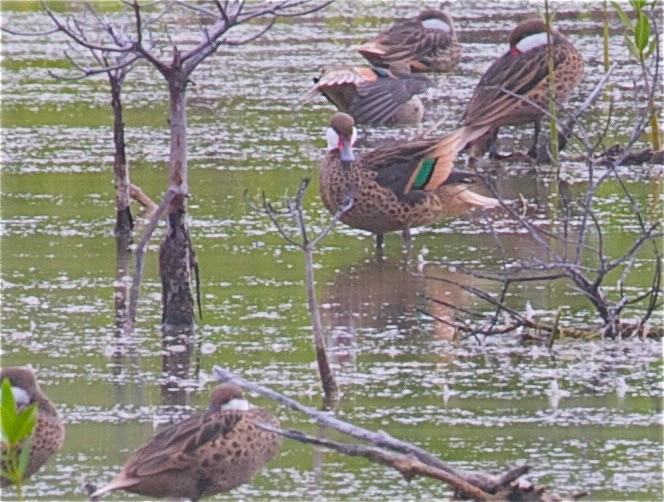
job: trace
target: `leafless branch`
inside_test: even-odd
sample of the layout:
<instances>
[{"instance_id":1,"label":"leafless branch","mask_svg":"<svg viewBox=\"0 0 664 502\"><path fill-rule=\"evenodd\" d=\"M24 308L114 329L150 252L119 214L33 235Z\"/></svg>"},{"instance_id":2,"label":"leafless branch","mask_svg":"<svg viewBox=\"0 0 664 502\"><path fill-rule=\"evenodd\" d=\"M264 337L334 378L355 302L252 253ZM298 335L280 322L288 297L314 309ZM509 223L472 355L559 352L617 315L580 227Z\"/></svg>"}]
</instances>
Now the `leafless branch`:
<instances>
[{"instance_id":1,"label":"leafless branch","mask_svg":"<svg viewBox=\"0 0 664 502\"><path fill-rule=\"evenodd\" d=\"M90 42L86 40L77 34L68 26L59 19L49 8L45 0L41 0L44 10L56 26L58 30L66 35L79 45L88 49L97 50L106 52L125 53L130 53L133 49L132 44L119 46L103 45Z\"/></svg>"},{"instance_id":2,"label":"leafless branch","mask_svg":"<svg viewBox=\"0 0 664 502\"><path fill-rule=\"evenodd\" d=\"M169 190L155 212L152 216L136 249L136 263L133 280L130 291L129 302L126 312L125 325L123 334L126 339L132 336L134 332L139 293L143 269L143 262L148 243L162 216L170 203L176 195L176 191Z\"/></svg>"},{"instance_id":3,"label":"leafless branch","mask_svg":"<svg viewBox=\"0 0 664 502\"><path fill-rule=\"evenodd\" d=\"M51 35L59 32L60 31L57 27L50 30L41 31L37 32L24 32L12 29L6 26L10 24L10 20L6 20L4 26L0 27L0 31L13 35L27 37L41 37Z\"/></svg>"},{"instance_id":4,"label":"leafless branch","mask_svg":"<svg viewBox=\"0 0 664 502\"><path fill-rule=\"evenodd\" d=\"M286 209L281 211L275 209L263 194L262 207L251 203L251 207L267 216L279 233L287 242L300 248L304 253L307 297L312 326L320 378L325 395L325 405L331 407L335 405L338 399L338 388L334 374L329 364L325 339L318 302L315 293L313 253L320 242L330 231L344 212L352 205L352 200L339 209L325 229L312 239L310 239L304 217L303 200L307 188L310 182L309 178L303 178L300 183L295 199L286 198ZM279 219L286 216L296 225L298 237L291 236Z\"/></svg>"},{"instance_id":5,"label":"leafless branch","mask_svg":"<svg viewBox=\"0 0 664 502\"><path fill-rule=\"evenodd\" d=\"M112 72L116 70L124 70L132 67L140 58L140 56L134 56L125 62L116 65L106 66L95 68L87 68L80 65L68 56L66 56L74 67L81 72L81 75L72 77L68 77L63 75L59 75L49 69L48 74L52 77L61 80L80 80L92 76Z\"/></svg>"}]
</instances>

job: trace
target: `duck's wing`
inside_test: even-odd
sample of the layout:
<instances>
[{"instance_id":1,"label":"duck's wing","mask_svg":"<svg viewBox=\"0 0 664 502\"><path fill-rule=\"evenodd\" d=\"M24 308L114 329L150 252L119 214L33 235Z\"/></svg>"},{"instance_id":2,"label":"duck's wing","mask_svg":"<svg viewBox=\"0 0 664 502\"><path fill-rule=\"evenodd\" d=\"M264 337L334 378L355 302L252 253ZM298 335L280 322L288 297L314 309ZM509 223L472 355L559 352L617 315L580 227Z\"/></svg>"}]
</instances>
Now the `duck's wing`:
<instances>
[{"instance_id":1,"label":"duck's wing","mask_svg":"<svg viewBox=\"0 0 664 502\"><path fill-rule=\"evenodd\" d=\"M428 86L428 81L421 77L407 75L402 77L391 78L387 77L380 78L374 82L365 82L357 86L357 92L348 111L358 123L383 125L390 118L401 105L407 102L416 94L423 92Z\"/></svg>"},{"instance_id":2,"label":"duck's wing","mask_svg":"<svg viewBox=\"0 0 664 502\"><path fill-rule=\"evenodd\" d=\"M457 155L465 146L468 142L472 141L486 132L488 127L473 128L463 127L438 139L414 141L395 146L380 148L366 154L361 158L362 168L371 170L376 172L374 180L380 185L393 191L399 199L411 202L417 202L426 195L426 192L435 190L444 184L468 181L468 174L457 175L453 174L453 162Z\"/></svg>"},{"instance_id":3,"label":"duck's wing","mask_svg":"<svg viewBox=\"0 0 664 502\"><path fill-rule=\"evenodd\" d=\"M168 428L157 435L148 443L134 453L123 469L126 476L130 478L138 478L154 475L164 471L185 469L196 460L197 452L210 442L233 431L237 424L242 420L243 411L225 410L221 412L207 413L195 416Z\"/></svg>"},{"instance_id":4,"label":"duck's wing","mask_svg":"<svg viewBox=\"0 0 664 502\"><path fill-rule=\"evenodd\" d=\"M508 115L510 111L522 101L518 98L501 90L506 89L520 96L524 96L549 76L549 68L547 54L547 46L544 45L519 54L508 52L496 60L482 76L462 117L465 125L482 125L491 123L501 116ZM564 62L568 56L568 52L553 46L553 56L554 70Z\"/></svg>"},{"instance_id":5,"label":"duck's wing","mask_svg":"<svg viewBox=\"0 0 664 502\"><path fill-rule=\"evenodd\" d=\"M373 81L379 78L373 68L367 67L338 66L340 67L327 67L322 70L319 76L314 78L314 85L304 94L300 98L300 102L308 102L314 99L319 92L328 95L325 93L335 93L339 89L350 88L354 94L354 89L362 83Z\"/></svg>"},{"instance_id":6,"label":"duck's wing","mask_svg":"<svg viewBox=\"0 0 664 502\"><path fill-rule=\"evenodd\" d=\"M363 168L376 172L374 179L376 183L390 190L401 200L412 202L419 202L426 194L425 185L422 181L412 189L408 189L411 178L417 178L418 173L426 173L420 176L431 178L435 176L436 180L429 185L432 190L435 182L444 183L451 173L451 161L448 166L443 162L438 163L436 158L431 156L437 140L419 140L395 146L376 149L362 157Z\"/></svg>"}]
</instances>

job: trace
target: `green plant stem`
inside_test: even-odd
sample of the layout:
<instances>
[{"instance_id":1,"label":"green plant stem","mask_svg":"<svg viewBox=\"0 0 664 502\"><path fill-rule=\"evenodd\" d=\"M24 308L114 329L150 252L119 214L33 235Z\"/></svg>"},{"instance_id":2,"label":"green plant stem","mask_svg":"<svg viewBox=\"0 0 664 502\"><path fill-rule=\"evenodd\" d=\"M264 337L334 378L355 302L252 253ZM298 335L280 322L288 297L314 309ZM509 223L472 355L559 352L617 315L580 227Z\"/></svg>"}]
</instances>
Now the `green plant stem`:
<instances>
[{"instance_id":1,"label":"green plant stem","mask_svg":"<svg viewBox=\"0 0 664 502\"><path fill-rule=\"evenodd\" d=\"M651 104L650 115L651 137L652 146L653 150L657 151L661 149L661 133L658 122L657 118L657 114L654 103Z\"/></svg>"},{"instance_id":2,"label":"green plant stem","mask_svg":"<svg viewBox=\"0 0 664 502\"><path fill-rule=\"evenodd\" d=\"M19 478L19 480L15 482L16 489L17 493L17 496L18 500L23 501L24 499L22 487L22 482Z\"/></svg>"},{"instance_id":3,"label":"green plant stem","mask_svg":"<svg viewBox=\"0 0 664 502\"><path fill-rule=\"evenodd\" d=\"M552 52L550 15L549 4L549 0L545 0L545 20L547 28L547 42L548 76L549 98L549 112L552 118L550 121L550 146L554 164L558 166L559 160L559 146L557 126L555 122L556 112L555 96L556 98L555 87L554 62Z\"/></svg>"}]
</instances>

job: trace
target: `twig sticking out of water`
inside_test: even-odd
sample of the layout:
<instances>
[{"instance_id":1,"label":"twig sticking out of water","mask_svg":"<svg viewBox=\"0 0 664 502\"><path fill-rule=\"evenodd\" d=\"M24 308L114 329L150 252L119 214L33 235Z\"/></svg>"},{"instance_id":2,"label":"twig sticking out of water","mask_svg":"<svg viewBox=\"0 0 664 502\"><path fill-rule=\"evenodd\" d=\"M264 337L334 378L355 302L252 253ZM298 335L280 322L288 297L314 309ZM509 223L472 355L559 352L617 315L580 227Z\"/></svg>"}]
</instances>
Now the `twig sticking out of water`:
<instances>
[{"instance_id":1,"label":"twig sticking out of water","mask_svg":"<svg viewBox=\"0 0 664 502\"><path fill-rule=\"evenodd\" d=\"M275 226L279 234L289 243L299 248L304 252L305 262L306 284L309 311L311 318L319 373L325 397L324 408L333 408L339 400L339 392L335 377L328 360L324 329L323 329L318 302L315 293L313 253L321 241L332 229L343 213L351 207L353 202L350 198L341 206L328 225L315 237L311 238L306 226L302 201L307 188L310 182L309 178L304 178L301 182L295 199L286 198L286 209L277 209L262 193L260 205L247 201L251 208L260 213L266 215ZM296 234L288 230L282 221L283 215L287 217L295 224Z\"/></svg>"}]
</instances>

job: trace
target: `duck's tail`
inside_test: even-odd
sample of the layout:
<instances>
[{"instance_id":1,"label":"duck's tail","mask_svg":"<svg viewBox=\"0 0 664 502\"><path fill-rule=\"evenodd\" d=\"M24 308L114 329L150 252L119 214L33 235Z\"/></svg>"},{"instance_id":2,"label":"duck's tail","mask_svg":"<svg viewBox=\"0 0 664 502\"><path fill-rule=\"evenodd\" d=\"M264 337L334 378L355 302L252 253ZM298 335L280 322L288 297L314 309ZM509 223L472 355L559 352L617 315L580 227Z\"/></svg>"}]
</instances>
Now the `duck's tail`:
<instances>
[{"instance_id":1,"label":"duck's tail","mask_svg":"<svg viewBox=\"0 0 664 502\"><path fill-rule=\"evenodd\" d=\"M464 189L457 194L460 199L467 204L474 207L478 207L488 209L495 208L500 206L500 201L494 198L481 195L468 189Z\"/></svg>"},{"instance_id":2,"label":"duck's tail","mask_svg":"<svg viewBox=\"0 0 664 502\"><path fill-rule=\"evenodd\" d=\"M385 47L373 41L369 41L360 45L355 48L360 54L365 54L382 56L387 53Z\"/></svg>"},{"instance_id":3,"label":"duck's tail","mask_svg":"<svg viewBox=\"0 0 664 502\"><path fill-rule=\"evenodd\" d=\"M489 130L489 126L482 126L478 127L472 126L464 126L446 135L440 139L432 149L433 156L438 159L446 165L449 163L451 168L451 164L458 154L470 143L483 135Z\"/></svg>"},{"instance_id":4,"label":"duck's tail","mask_svg":"<svg viewBox=\"0 0 664 502\"><path fill-rule=\"evenodd\" d=\"M121 476L118 476L107 485L97 490L89 496L91 500L97 500L103 495L119 489L123 489L130 486L137 484L138 480L130 478L125 478Z\"/></svg>"},{"instance_id":5,"label":"duck's tail","mask_svg":"<svg viewBox=\"0 0 664 502\"><path fill-rule=\"evenodd\" d=\"M320 87L319 82L319 78L314 78L314 85L305 93L298 99L299 104L307 103L313 100L317 95L319 91Z\"/></svg>"}]
</instances>

